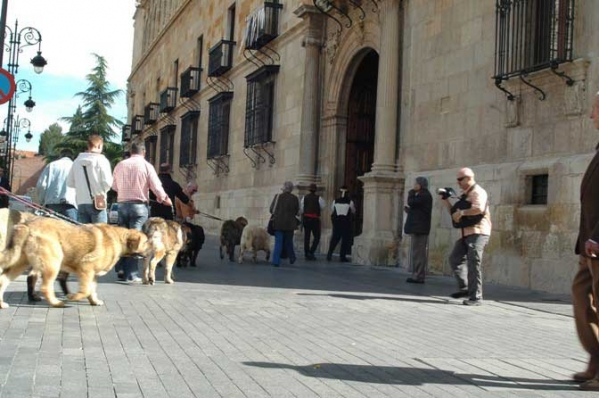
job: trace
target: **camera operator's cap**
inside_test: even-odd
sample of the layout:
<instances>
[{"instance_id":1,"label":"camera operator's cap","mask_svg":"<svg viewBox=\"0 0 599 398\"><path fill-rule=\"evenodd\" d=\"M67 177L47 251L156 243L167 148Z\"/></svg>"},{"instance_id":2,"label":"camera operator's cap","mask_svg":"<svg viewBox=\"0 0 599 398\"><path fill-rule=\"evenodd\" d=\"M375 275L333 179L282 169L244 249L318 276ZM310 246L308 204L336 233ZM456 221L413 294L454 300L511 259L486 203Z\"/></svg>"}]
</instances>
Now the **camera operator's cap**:
<instances>
[{"instance_id":1,"label":"camera operator's cap","mask_svg":"<svg viewBox=\"0 0 599 398\"><path fill-rule=\"evenodd\" d=\"M308 190L311 192L316 192L317 190L317 185L313 183L312 182L309 186Z\"/></svg>"}]
</instances>

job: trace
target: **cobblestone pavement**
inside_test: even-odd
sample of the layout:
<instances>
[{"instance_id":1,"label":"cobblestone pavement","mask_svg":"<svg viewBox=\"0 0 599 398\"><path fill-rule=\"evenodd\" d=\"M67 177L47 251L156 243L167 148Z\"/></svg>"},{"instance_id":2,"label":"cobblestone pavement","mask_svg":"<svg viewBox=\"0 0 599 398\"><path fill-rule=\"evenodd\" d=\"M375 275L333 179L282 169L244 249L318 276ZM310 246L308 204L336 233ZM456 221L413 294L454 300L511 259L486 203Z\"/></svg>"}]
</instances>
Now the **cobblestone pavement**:
<instances>
[{"instance_id":1,"label":"cobblestone pavement","mask_svg":"<svg viewBox=\"0 0 599 398\"><path fill-rule=\"evenodd\" d=\"M201 251L198 268L177 269L175 285L126 285L115 282L114 272L102 278L98 293L107 305L93 308L86 302L70 304L66 309L51 309L43 302L32 305L26 301L24 277L13 282L6 297L12 308L0 311L0 373L2 397L441 397L536 397L595 396L578 390L576 385L567 381L572 372L584 370L586 357L576 338L569 301L564 297L488 285L484 307L467 307L445 296L455 288L451 278L431 276L426 285L406 285L406 274L397 269L363 267L321 262L270 267L264 260L240 265L220 260L213 245Z\"/></svg>"}]
</instances>

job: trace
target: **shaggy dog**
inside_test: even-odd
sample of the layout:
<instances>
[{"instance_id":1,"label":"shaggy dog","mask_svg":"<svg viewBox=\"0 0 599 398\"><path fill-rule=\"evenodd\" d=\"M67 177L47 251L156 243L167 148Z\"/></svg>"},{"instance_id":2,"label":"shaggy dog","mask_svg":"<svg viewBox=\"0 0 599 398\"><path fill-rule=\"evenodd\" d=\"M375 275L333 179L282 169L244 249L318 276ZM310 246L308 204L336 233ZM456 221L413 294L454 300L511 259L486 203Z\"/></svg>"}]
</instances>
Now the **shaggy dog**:
<instances>
[{"instance_id":1,"label":"shaggy dog","mask_svg":"<svg viewBox=\"0 0 599 398\"><path fill-rule=\"evenodd\" d=\"M234 254L235 246L240 244L241 235L244 228L248 223L244 217L240 217L235 220L228 220L224 222L221 229L220 240L220 244L219 251L221 260L224 259L223 247L225 248L231 262L235 261L234 260Z\"/></svg>"},{"instance_id":2,"label":"shaggy dog","mask_svg":"<svg viewBox=\"0 0 599 398\"><path fill-rule=\"evenodd\" d=\"M240 251L238 261L241 265L243 261L243 256L246 250L252 250L253 254L253 261L256 262L257 252L261 250L266 252L266 261L270 260L270 237L266 230L260 226L248 225L243 230L240 245Z\"/></svg>"},{"instance_id":3,"label":"shaggy dog","mask_svg":"<svg viewBox=\"0 0 599 398\"><path fill-rule=\"evenodd\" d=\"M186 240L179 254L177 261L177 267L185 267L188 265L195 267L198 254L204 244L205 238L204 229L200 226L185 221L182 225L184 231L186 235Z\"/></svg>"},{"instance_id":4,"label":"shaggy dog","mask_svg":"<svg viewBox=\"0 0 599 398\"><path fill-rule=\"evenodd\" d=\"M13 233L7 248L0 255L0 308L7 308L8 304L3 301L3 295L9 283L29 267L42 276L42 285L41 290L49 304L55 307L63 307L64 303L56 298L54 291L54 282L60 270L76 274L79 281L79 292L67 296L68 300L76 301L87 298L91 305L103 305L102 301L98 299L96 278L105 274L112 269L121 256L144 254L148 248L147 236L138 231L106 224L96 224L76 225L57 219L42 217L35 217L13 226Z\"/></svg>"},{"instance_id":5,"label":"shaggy dog","mask_svg":"<svg viewBox=\"0 0 599 398\"><path fill-rule=\"evenodd\" d=\"M153 285L155 282L155 270L158 263L165 257L165 263L164 278L166 284L173 284L172 273L172 268L177 258L178 254L185 242L183 229L180 223L170 220L165 220L159 217L150 217L141 229L147 235L149 244L149 250L144 260L143 278L143 283Z\"/></svg>"}]
</instances>

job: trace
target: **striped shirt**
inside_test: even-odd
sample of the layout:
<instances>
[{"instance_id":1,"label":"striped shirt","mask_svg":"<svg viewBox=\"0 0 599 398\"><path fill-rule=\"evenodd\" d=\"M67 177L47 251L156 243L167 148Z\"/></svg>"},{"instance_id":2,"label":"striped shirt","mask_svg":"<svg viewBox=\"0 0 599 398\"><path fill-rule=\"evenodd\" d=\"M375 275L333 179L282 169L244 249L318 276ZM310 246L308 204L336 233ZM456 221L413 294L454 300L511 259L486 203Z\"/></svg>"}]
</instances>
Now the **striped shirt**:
<instances>
[{"instance_id":1,"label":"striped shirt","mask_svg":"<svg viewBox=\"0 0 599 398\"><path fill-rule=\"evenodd\" d=\"M154 168L150 163L146 161L142 155L136 154L118 163L114 169L112 189L116 191L118 195L117 202L141 201L149 203L149 189L156 195L158 203L165 201L168 197L162 186L162 184Z\"/></svg>"}]
</instances>

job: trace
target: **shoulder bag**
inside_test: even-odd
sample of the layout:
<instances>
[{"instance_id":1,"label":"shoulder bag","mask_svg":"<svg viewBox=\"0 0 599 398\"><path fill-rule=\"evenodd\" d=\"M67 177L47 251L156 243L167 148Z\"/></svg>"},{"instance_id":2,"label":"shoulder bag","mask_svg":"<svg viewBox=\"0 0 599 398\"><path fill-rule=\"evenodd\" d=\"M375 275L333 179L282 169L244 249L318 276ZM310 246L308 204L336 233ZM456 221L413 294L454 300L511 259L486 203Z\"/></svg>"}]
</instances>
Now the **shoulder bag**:
<instances>
[{"instance_id":1,"label":"shoulder bag","mask_svg":"<svg viewBox=\"0 0 599 398\"><path fill-rule=\"evenodd\" d=\"M105 210L107 207L106 197L103 194L99 194L95 196L92 194L88 174L86 167L87 166L82 166L84 171L85 176L88 189L91 198L93 203L96 210Z\"/></svg>"}]
</instances>

